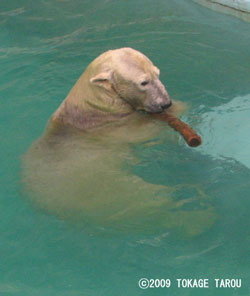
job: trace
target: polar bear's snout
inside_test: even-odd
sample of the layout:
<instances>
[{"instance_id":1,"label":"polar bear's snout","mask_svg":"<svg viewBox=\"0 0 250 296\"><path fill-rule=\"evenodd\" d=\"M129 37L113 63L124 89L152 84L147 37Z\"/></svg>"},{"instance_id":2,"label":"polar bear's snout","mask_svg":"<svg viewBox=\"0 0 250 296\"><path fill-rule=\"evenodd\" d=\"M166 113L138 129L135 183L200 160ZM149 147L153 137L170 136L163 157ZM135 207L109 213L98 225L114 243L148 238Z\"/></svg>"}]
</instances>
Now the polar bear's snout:
<instances>
[{"instance_id":1,"label":"polar bear's snout","mask_svg":"<svg viewBox=\"0 0 250 296\"><path fill-rule=\"evenodd\" d=\"M164 110L168 108L172 105L172 104L171 100L169 103L162 106L161 107L162 110Z\"/></svg>"},{"instance_id":2,"label":"polar bear's snout","mask_svg":"<svg viewBox=\"0 0 250 296\"><path fill-rule=\"evenodd\" d=\"M149 113L160 113L167 109L168 108L172 105L172 103L170 100L169 103L163 104L165 103L161 104L153 103L153 104L145 106L145 111ZM159 100L161 100L160 98Z\"/></svg>"},{"instance_id":3,"label":"polar bear's snout","mask_svg":"<svg viewBox=\"0 0 250 296\"><path fill-rule=\"evenodd\" d=\"M146 98L143 106L145 110L146 111L150 113L159 113L170 107L172 104L171 100L165 88L159 79L157 78L152 81L149 85L146 92Z\"/></svg>"}]
</instances>

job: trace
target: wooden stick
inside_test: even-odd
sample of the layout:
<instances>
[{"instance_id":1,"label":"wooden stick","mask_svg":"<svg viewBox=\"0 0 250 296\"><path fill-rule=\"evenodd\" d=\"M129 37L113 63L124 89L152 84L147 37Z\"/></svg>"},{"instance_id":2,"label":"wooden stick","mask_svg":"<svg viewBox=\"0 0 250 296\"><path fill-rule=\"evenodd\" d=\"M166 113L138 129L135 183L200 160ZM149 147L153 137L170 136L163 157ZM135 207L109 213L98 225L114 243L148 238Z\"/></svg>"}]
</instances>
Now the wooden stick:
<instances>
[{"instance_id":1,"label":"wooden stick","mask_svg":"<svg viewBox=\"0 0 250 296\"><path fill-rule=\"evenodd\" d=\"M157 114L153 114L154 117L160 120L167 122L169 126L180 133L183 137L187 143L190 147L196 147L200 145L202 141L199 135L196 134L195 131L192 130L190 126L183 122L179 119L173 115L169 113L161 113Z\"/></svg>"}]
</instances>

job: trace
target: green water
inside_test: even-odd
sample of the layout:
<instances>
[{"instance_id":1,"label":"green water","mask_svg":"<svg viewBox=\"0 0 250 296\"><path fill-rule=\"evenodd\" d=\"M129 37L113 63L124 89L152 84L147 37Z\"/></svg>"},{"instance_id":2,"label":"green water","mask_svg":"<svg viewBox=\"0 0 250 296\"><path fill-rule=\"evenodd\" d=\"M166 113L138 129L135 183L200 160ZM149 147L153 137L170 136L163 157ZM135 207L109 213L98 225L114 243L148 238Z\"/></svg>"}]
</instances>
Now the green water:
<instances>
[{"instance_id":1,"label":"green water","mask_svg":"<svg viewBox=\"0 0 250 296\"><path fill-rule=\"evenodd\" d=\"M160 0L114 1L20 0L7 1L1 0L0 9L0 196L1 221L0 259L0 295L58 295L67 296L84 295L88 296L141 295L249 295L249 209L250 183L249 138L250 124L250 25L232 17L216 13L189 1ZM141 162L133 167L133 172L151 184L176 185L184 183L198 184L211 198L218 217L214 226L200 235L189 239L180 238L173 230L161 235L125 234L116 235L104 229L98 233L85 232L82 226L59 220L54 216L35 209L23 195L19 179L20 173L20 157L43 131L47 120L60 103L89 62L107 49L129 46L145 53L161 70L161 79L172 98L184 101L190 105L188 113L181 118L192 125L203 137L203 145L196 149L188 148L180 137L174 142L147 147L137 146L136 153ZM209 289L177 289L176 278L209 278ZM171 278L172 287L141 290L138 286L139 278ZM214 278L242 279L242 287L238 289L227 288L215 289ZM179 191L179 198L185 198L186 192Z\"/></svg>"}]
</instances>

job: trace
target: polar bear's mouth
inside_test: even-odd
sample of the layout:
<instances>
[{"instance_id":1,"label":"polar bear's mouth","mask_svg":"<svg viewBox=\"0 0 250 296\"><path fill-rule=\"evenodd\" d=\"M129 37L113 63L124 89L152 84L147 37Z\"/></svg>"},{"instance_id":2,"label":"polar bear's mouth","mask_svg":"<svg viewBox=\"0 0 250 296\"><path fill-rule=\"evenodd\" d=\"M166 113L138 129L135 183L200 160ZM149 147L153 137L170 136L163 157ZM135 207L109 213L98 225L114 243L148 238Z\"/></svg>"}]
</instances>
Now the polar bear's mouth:
<instances>
[{"instance_id":1,"label":"polar bear's mouth","mask_svg":"<svg viewBox=\"0 0 250 296\"><path fill-rule=\"evenodd\" d=\"M172 101L169 102L169 103L162 105L154 105L146 106L143 110L148 113L150 114L161 113L165 111L167 109L172 106Z\"/></svg>"}]
</instances>

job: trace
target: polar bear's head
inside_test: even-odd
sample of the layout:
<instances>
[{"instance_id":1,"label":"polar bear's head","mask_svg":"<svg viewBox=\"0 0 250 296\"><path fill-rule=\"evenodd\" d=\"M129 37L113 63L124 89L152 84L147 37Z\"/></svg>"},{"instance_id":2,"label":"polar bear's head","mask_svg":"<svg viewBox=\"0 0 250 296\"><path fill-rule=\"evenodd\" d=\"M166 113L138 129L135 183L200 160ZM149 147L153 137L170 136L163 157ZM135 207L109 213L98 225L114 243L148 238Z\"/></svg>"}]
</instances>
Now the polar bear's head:
<instances>
[{"instance_id":1,"label":"polar bear's head","mask_svg":"<svg viewBox=\"0 0 250 296\"><path fill-rule=\"evenodd\" d=\"M160 72L146 56L136 50L129 48L120 48L122 49L111 50L106 52L93 61L90 65L91 73L89 81L94 86L103 88L107 92L113 92L122 100L129 104L134 110L143 110L147 112L154 113L161 112L170 106L171 106L171 101L165 88L159 79L159 74Z\"/></svg>"}]
</instances>

